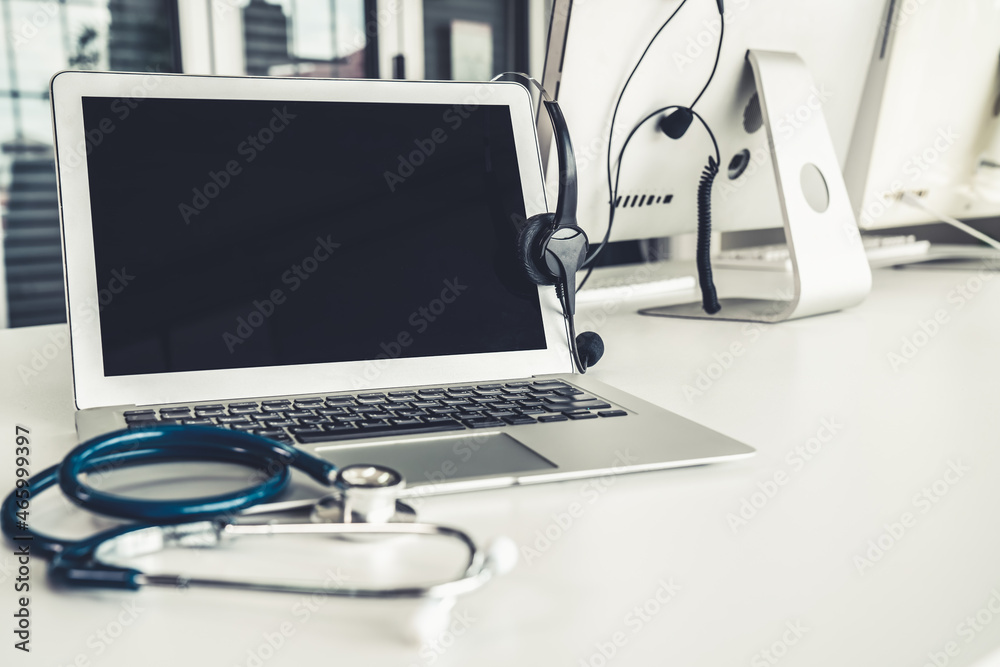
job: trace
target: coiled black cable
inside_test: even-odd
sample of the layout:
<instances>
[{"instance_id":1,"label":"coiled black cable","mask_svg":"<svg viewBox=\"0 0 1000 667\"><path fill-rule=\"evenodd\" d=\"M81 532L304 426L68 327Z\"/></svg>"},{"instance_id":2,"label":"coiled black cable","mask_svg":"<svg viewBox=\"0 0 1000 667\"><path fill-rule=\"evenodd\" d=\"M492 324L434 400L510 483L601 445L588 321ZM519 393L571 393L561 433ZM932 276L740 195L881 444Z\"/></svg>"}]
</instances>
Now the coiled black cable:
<instances>
[{"instance_id":1,"label":"coiled black cable","mask_svg":"<svg viewBox=\"0 0 1000 667\"><path fill-rule=\"evenodd\" d=\"M703 310L709 314L716 314L721 308L717 296L713 278L711 263L711 198L714 181L719 172L719 163L710 155L708 165L704 168L699 184L697 194L697 215L698 219L696 260L700 286L702 294L702 302Z\"/></svg>"}]
</instances>

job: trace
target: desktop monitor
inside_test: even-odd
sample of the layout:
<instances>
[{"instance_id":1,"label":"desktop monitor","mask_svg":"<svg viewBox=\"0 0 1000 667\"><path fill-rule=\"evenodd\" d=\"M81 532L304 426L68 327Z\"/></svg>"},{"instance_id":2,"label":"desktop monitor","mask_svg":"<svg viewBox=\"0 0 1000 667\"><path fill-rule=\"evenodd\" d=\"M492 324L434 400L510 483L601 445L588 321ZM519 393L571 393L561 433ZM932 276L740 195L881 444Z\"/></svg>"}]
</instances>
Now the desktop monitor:
<instances>
[{"instance_id":1,"label":"desktop monitor","mask_svg":"<svg viewBox=\"0 0 1000 667\"><path fill-rule=\"evenodd\" d=\"M712 199L714 231L782 228L782 211L753 75L746 59L748 49L795 52L803 59L817 85L802 94L801 113L808 115L811 108L822 108L841 168L846 158L874 44L881 34L882 3L869 0L728 0L725 4L725 37L715 77L695 108L715 131L721 151L721 166ZM561 104L576 148L579 178L579 222L595 244L606 234L610 201L605 163L615 102L629 74L658 27L679 8L675 17L656 39L629 84L617 113L611 145L613 158L636 123L655 109L674 104L691 105L713 70L720 29L719 9L711 0L667 0L634 0L626 7L616 0L555 0L543 84ZM611 241L657 238L695 232L697 217L697 191L703 169L714 150L706 132L695 123L679 141L664 136L654 120L646 123L630 142L623 160ZM742 153L747 168L739 175L728 173L731 160ZM538 123L543 155L548 151L546 120ZM793 117L783 120L792 131L800 120ZM551 178L555 159L546 164Z\"/></svg>"},{"instance_id":2,"label":"desktop monitor","mask_svg":"<svg viewBox=\"0 0 1000 667\"><path fill-rule=\"evenodd\" d=\"M964 0L960 2L890 2L885 9L884 31L876 46L844 177L861 227L865 230L886 230L901 226L940 222L937 214L963 219L1000 216L1000 5L994 0Z\"/></svg>"}]
</instances>

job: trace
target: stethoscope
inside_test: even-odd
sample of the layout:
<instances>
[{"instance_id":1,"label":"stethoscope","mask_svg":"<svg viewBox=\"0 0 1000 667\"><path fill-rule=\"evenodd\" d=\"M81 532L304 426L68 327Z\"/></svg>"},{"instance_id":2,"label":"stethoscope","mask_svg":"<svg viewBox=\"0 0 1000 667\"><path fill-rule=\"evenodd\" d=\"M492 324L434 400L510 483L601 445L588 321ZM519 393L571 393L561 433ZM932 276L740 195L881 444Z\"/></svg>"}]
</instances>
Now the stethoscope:
<instances>
[{"instance_id":1,"label":"stethoscope","mask_svg":"<svg viewBox=\"0 0 1000 667\"><path fill-rule=\"evenodd\" d=\"M402 476L392 469L374 465L354 465L341 468L297 448L240 431L191 426L166 426L107 434L79 445L60 463L33 477L29 484L10 493L0 509L0 529L15 544L31 541L31 552L50 560L49 577L63 585L138 590L144 586L201 587L368 598L429 598L453 603L456 596L478 589L494 577L509 570L517 560L516 548L506 537L495 541L484 551L464 532L448 527L413 522L416 513L398 498L406 485ZM190 577L179 574L149 574L117 564L121 559L138 557L172 547L211 547L239 537L282 535L357 536L403 535L441 537L460 541L468 552L467 566L458 578L440 583L408 587L356 587ZM103 492L88 484L85 475L145 464L212 461L242 465L258 470L259 481L245 488L217 495L190 499L155 500L127 497ZM17 513L26 503L56 483L72 502L95 513L137 522L113 528L81 540L66 540L39 533L21 521ZM333 488L333 493L317 500L268 503L284 491L291 480L290 467L302 471L321 484ZM240 517L310 509L310 522L293 523L239 523Z\"/></svg>"}]
</instances>

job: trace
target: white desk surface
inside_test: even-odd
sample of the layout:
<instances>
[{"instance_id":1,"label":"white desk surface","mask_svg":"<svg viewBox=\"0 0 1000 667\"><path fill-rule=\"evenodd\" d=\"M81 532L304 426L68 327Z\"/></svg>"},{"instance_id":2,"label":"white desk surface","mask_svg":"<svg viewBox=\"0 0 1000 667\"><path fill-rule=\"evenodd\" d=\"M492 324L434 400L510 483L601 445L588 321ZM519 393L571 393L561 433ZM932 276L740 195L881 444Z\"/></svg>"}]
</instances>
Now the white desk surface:
<instances>
[{"instance_id":1,"label":"white desk surface","mask_svg":"<svg viewBox=\"0 0 1000 667\"><path fill-rule=\"evenodd\" d=\"M413 603L321 600L306 614L297 596L167 589L126 592L57 592L48 585L38 558L31 563L31 655L12 649L16 567L10 548L0 558L0 661L5 665L241 665L593 665L741 665L1000 665L1000 278L981 282L974 273L879 271L869 300L850 311L772 326L638 317L635 302L591 307L582 315L580 329L597 320L609 352L593 373L601 379L752 445L760 452L746 461L613 478L608 486L580 481L428 499L422 518L468 529L479 541L503 534L532 549L545 531L557 537L535 558L456 604L457 625L432 646L407 642L399 630ZM57 461L75 443L68 349L62 349L25 383L17 373L65 326L0 331L0 489L12 489L15 422L32 429L34 473ZM808 461L796 463L794 449L821 435L829 441ZM916 355L895 370L888 356L916 337ZM762 505L744 526L730 527L745 498ZM736 342L744 351L721 373L711 365ZM556 517L578 502L584 509L568 528L559 529ZM702 372L716 377L700 396L684 393ZM752 494L776 476L784 482L766 502ZM879 538L889 549L874 563L859 562ZM918 333L940 310L948 320L930 337ZM887 532L908 511L913 521ZM935 502L918 497L925 487ZM668 594L661 581L680 587ZM822 425L834 424L831 440Z\"/></svg>"}]
</instances>

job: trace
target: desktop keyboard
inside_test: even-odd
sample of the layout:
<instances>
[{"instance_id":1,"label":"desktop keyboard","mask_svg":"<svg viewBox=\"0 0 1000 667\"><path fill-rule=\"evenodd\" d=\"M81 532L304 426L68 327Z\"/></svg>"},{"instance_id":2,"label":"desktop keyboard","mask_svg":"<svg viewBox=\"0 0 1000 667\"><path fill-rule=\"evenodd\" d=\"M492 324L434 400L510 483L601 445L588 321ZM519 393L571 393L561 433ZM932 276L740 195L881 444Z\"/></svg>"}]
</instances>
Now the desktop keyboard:
<instances>
[{"instance_id":1,"label":"desktop keyboard","mask_svg":"<svg viewBox=\"0 0 1000 667\"><path fill-rule=\"evenodd\" d=\"M647 264L604 267L596 269L584 288L577 292L576 299L578 305L602 304L610 301L617 302L631 298L655 297L692 291L696 286L696 281L693 275L666 275L664 266L653 263Z\"/></svg>"},{"instance_id":2,"label":"desktop keyboard","mask_svg":"<svg viewBox=\"0 0 1000 667\"><path fill-rule=\"evenodd\" d=\"M453 386L392 391L262 400L258 401L244 400L226 403L211 403L128 410L124 412L125 422L132 429L172 424L213 426L245 431L283 442L304 444L375 437L394 436L626 416L627 412L564 382L556 380L525 380L502 383Z\"/></svg>"},{"instance_id":3,"label":"desktop keyboard","mask_svg":"<svg viewBox=\"0 0 1000 667\"><path fill-rule=\"evenodd\" d=\"M874 267L888 266L926 256L930 248L930 241L918 241L914 235L890 236L870 235L862 237L863 246L870 264ZM777 245L759 246L723 251L713 262L716 268L746 269L750 268L791 271L790 251L786 244Z\"/></svg>"}]
</instances>

